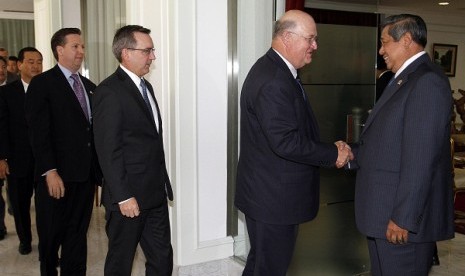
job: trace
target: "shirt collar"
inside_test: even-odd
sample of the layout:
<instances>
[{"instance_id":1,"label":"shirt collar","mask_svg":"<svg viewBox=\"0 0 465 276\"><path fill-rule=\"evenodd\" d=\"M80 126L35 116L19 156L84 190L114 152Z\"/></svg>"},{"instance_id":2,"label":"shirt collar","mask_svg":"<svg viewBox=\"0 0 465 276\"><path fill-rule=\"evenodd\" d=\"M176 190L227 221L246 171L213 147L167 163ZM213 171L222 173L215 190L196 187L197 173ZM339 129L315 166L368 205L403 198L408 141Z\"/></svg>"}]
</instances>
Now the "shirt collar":
<instances>
[{"instance_id":1,"label":"shirt collar","mask_svg":"<svg viewBox=\"0 0 465 276\"><path fill-rule=\"evenodd\" d=\"M58 65L60 69L65 76L68 81L72 74L75 74L72 72L68 69L63 66L59 63L58 64Z\"/></svg>"},{"instance_id":2,"label":"shirt collar","mask_svg":"<svg viewBox=\"0 0 465 276\"><path fill-rule=\"evenodd\" d=\"M291 72L295 79L297 76L297 71L292 64L277 51L276 50L272 48L281 58L286 64L287 65Z\"/></svg>"},{"instance_id":3,"label":"shirt collar","mask_svg":"<svg viewBox=\"0 0 465 276\"><path fill-rule=\"evenodd\" d=\"M22 78L21 81L24 88L24 92L26 93L29 85L29 83L26 83Z\"/></svg>"},{"instance_id":4,"label":"shirt collar","mask_svg":"<svg viewBox=\"0 0 465 276\"><path fill-rule=\"evenodd\" d=\"M137 75L125 67L121 64L120 63L120 68L128 74L131 79L136 85L139 89L140 91L140 83L143 78L138 77Z\"/></svg>"},{"instance_id":5,"label":"shirt collar","mask_svg":"<svg viewBox=\"0 0 465 276\"><path fill-rule=\"evenodd\" d=\"M406 60L404 63L396 73L394 77L394 78L398 78L397 77L406 67L412 63L421 56L427 52L424 51L422 51L418 53Z\"/></svg>"}]
</instances>

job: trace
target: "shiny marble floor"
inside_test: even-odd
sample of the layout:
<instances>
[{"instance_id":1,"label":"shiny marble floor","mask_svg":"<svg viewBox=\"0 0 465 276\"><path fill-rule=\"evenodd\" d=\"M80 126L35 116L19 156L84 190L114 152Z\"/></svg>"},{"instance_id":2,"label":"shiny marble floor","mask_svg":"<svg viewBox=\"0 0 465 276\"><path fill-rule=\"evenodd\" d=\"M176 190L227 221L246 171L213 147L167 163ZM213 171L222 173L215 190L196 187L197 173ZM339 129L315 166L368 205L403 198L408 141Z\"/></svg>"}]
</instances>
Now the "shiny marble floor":
<instances>
[{"instance_id":1,"label":"shiny marble floor","mask_svg":"<svg viewBox=\"0 0 465 276\"><path fill-rule=\"evenodd\" d=\"M33 235L33 250L31 254L25 256L18 254L18 242L14 227L13 217L7 214L5 220L8 229L8 233L4 240L0 241L0 275L11 276L22 276L39 275L39 268L37 246L37 234ZM87 275L103 275L103 268L107 245L107 240L104 228L105 223L104 218L104 212L103 208L94 208L90 229L88 235L89 252L88 253L88 271ZM453 240L438 242L441 265L433 268L430 275L437 276L448 276L465 275L465 235L457 234ZM241 275L242 265L229 259L186 267L177 267L172 275L179 276L227 276L237 276ZM135 276L144 275L144 257L139 249L134 263L133 274ZM290 272L287 276L308 275L324 275L317 273L313 273L304 266L300 269L295 266L295 270ZM32 207L33 221L34 219L34 210ZM35 222L33 228L33 234L35 231Z\"/></svg>"}]
</instances>

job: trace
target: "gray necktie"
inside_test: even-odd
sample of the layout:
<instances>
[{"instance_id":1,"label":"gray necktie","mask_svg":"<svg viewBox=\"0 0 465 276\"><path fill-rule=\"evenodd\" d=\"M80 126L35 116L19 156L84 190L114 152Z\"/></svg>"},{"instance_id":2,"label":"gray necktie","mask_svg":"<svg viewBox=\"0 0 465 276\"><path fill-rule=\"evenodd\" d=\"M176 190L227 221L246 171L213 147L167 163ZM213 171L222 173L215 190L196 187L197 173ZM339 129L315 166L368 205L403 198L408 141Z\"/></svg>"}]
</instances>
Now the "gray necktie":
<instances>
[{"instance_id":1,"label":"gray necktie","mask_svg":"<svg viewBox=\"0 0 465 276\"><path fill-rule=\"evenodd\" d=\"M72 74L71 77L74 80L73 85L73 89L78 100L82 109L87 120L89 120L89 116L87 107L87 103L86 101L84 88L83 88L79 78L78 74Z\"/></svg>"}]
</instances>

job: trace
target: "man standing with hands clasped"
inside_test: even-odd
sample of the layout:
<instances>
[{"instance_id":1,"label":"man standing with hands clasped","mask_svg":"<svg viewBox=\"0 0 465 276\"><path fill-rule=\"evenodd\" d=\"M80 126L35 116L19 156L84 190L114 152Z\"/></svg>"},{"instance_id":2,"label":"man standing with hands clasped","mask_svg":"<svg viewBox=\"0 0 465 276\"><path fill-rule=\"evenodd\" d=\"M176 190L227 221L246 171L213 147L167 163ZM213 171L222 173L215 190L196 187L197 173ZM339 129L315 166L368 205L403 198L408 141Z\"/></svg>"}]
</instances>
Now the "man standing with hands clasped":
<instances>
[{"instance_id":1,"label":"man standing with hands clasped","mask_svg":"<svg viewBox=\"0 0 465 276\"><path fill-rule=\"evenodd\" d=\"M150 70L151 63L156 59L150 31L142 26L129 25L117 30L113 42L112 50L120 65L113 74L106 79L98 86L94 97L93 112L96 149L105 179L103 187L103 201L106 211L106 230L109 241L104 273L108 276L123 275L130 276L136 248L139 243L146 258L146 275L171 276L173 267L173 253L171 243L167 198L172 201L173 197L170 181L166 169L163 142L163 131L160 113L152 86L144 77Z\"/></svg>"},{"instance_id":2,"label":"man standing with hands clasped","mask_svg":"<svg viewBox=\"0 0 465 276\"><path fill-rule=\"evenodd\" d=\"M240 147L235 204L245 215L251 247L243 275L284 276L290 264L297 236L299 224L312 220L317 215L319 204L319 167L343 167L352 156L350 149L345 143L340 141L333 145L320 142L318 125L306 95L297 76L297 70L311 62L313 53L317 50L317 31L315 22L309 14L301 11L292 10L287 12L276 22L272 42L271 49L253 65L243 85L240 102L241 112Z\"/></svg>"},{"instance_id":3,"label":"man standing with hands clasped","mask_svg":"<svg viewBox=\"0 0 465 276\"><path fill-rule=\"evenodd\" d=\"M427 40L427 31L425 22L418 16L407 14L388 16L382 25L380 54L384 58L388 69L395 73L393 81L386 87L381 97L374 107L367 120L360 136L360 141L353 149L358 167L355 196L355 211L357 227L367 238L371 262L371 275L427 275L431 266L435 242L453 238L454 234L453 213L453 198L450 149L450 113L452 102L451 90L448 78L440 68L434 64L424 50Z\"/></svg>"}]
</instances>

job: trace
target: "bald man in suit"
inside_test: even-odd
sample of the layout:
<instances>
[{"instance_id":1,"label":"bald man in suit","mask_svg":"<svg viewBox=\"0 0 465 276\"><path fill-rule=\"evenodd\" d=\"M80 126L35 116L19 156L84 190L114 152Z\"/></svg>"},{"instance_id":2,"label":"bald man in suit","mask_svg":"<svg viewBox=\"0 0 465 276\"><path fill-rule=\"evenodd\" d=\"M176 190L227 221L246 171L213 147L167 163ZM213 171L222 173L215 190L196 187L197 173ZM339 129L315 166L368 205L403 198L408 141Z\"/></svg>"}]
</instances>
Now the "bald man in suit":
<instances>
[{"instance_id":1,"label":"bald man in suit","mask_svg":"<svg viewBox=\"0 0 465 276\"><path fill-rule=\"evenodd\" d=\"M297 70L311 62L313 53L317 50L317 31L315 22L310 15L301 11L294 10L286 12L276 23L271 48L251 68L243 85L240 104L241 108L241 134L240 155L238 167L235 204L245 215L251 247L243 275L284 276L290 264L298 231L299 224L312 220L317 215L319 204L319 167L343 166L348 160L351 154L349 147L340 141L334 145L321 142L317 122L304 91L297 77Z\"/></svg>"}]
</instances>

